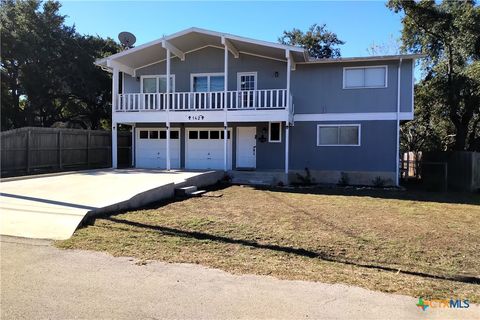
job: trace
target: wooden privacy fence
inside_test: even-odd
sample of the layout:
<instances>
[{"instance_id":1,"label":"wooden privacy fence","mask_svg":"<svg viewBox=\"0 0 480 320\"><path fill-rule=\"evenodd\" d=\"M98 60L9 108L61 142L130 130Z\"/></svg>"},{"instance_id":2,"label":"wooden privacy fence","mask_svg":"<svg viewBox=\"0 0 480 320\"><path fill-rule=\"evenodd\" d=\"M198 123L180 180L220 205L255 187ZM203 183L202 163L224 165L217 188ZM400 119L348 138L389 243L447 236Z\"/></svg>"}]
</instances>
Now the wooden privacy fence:
<instances>
[{"instance_id":1,"label":"wooden privacy fence","mask_svg":"<svg viewBox=\"0 0 480 320\"><path fill-rule=\"evenodd\" d=\"M434 186L439 190L475 191L480 190L480 152L458 151L453 152L422 152L416 155L412 152L403 154L400 168L402 173L402 178L407 180L412 179L421 180L424 185L430 187Z\"/></svg>"},{"instance_id":2,"label":"wooden privacy fence","mask_svg":"<svg viewBox=\"0 0 480 320\"><path fill-rule=\"evenodd\" d=\"M1 132L1 170L2 176L10 176L43 172L62 171L92 168L103 168L111 166L111 133L108 131L28 127ZM131 162L131 134L127 132L120 132L118 139L119 165L128 166Z\"/></svg>"}]
</instances>

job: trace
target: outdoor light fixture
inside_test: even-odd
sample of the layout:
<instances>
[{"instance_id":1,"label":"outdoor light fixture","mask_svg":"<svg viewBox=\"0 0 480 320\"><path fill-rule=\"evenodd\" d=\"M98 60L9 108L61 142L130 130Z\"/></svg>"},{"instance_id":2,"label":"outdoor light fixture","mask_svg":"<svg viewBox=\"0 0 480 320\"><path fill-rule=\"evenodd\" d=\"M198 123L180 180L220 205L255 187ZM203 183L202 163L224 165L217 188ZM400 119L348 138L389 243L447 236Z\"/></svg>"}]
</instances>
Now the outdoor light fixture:
<instances>
[{"instance_id":1,"label":"outdoor light fixture","mask_svg":"<svg viewBox=\"0 0 480 320\"><path fill-rule=\"evenodd\" d=\"M267 141L267 136L266 138L267 132L267 130L265 126L263 129L262 127L262 132L260 137L258 137L258 140L262 143L263 143Z\"/></svg>"},{"instance_id":2,"label":"outdoor light fixture","mask_svg":"<svg viewBox=\"0 0 480 320\"><path fill-rule=\"evenodd\" d=\"M280 77L279 76L279 72L277 71L275 71L274 76L276 78Z\"/></svg>"}]
</instances>

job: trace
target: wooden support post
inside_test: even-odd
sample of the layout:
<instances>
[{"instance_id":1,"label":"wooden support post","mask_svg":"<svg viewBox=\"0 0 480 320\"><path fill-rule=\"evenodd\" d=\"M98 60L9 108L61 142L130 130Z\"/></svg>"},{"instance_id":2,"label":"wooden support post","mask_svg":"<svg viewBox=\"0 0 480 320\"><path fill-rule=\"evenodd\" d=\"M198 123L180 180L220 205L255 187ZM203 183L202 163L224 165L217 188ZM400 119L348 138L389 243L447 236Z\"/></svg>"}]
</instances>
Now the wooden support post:
<instances>
[{"instance_id":1,"label":"wooden support post","mask_svg":"<svg viewBox=\"0 0 480 320\"><path fill-rule=\"evenodd\" d=\"M58 133L58 166L61 171L63 168L63 135L61 129Z\"/></svg>"},{"instance_id":2,"label":"wooden support post","mask_svg":"<svg viewBox=\"0 0 480 320\"><path fill-rule=\"evenodd\" d=\"M111 136L112 134L111 142L112 150L111 148L112 160L112 168L116 169L118 166L118 143L117 139L118 127L118 123L114 122L112 124L112 129Z\"/></svg>"},{"instance_id":3,"label":"wooden support post","mask_svg":"<svg viewBox=\"0 0 480 320\"><path fill-rule=\"evenodd\" d=\"M166 53L166 76L167 80L166 87L167 94L166 95L167 99L166 104L166 110L167 120L166 125L167 129L166 134L166 168L167 170L171 170L170 154L170 122L169 118L170 104L170 93L171 89L170 87L171 65L171 56L170 49L167 48Z\"/></svg>"},{"instance_id":4,"label":"wooden support post","mask_svg":"<svg viewBox=\"0 0 480 320\"><path fill-rule=\"evenodd\" d=\"M89 155L90 157L90 132L88 129L87 133L86 150L86 158L87 168L91 167L90 166Z\"/></svg>"},{"instance_id":5,"label":"wooden support post","mask_svg":"<svg viewBox=\"0 0 480 320\"><path fill-rule=\"evenodd\" d=\"M135 144L136 126L134 125L132 125L131 130L131 151L131 167L135 167Z\"/></svg>"},{"instance_id":6,"label":"wooden support post","mask_svg":"<svg viewBox=\"0 0 480 320\"><path fill-rule=\"evenodd\" d=\"M117 168L118 164L117 136L118 128L118 124L115 120L115 113L117 109L118 100L119 86L119 71L118 67L113 67L112 86L112 128L111 135L112 133L111 144L112 148L111 151L111 160L112 168Z\"/></svg>"},{"instance_id":7,"label":"wooden support post","mask_svg":"<svg viewBox=\"0 0 480 320\"><path fill-rule=\"evenodd\" d=\"M30 173L31 169L31 130L29 129L27 130L26 143L26 169L27 173Z\"/></svg>"},{"instance_id":8,"label":"wooden support post","mask_svg":"<svg viewBox=\"0 0 480 320\"><path fill-rule=\"evenodd\" d=\"M228 84L228 57L229 53L227 45L224 38L222 38L223 41L225 46L224 49L224 97L223 101L224 105L223 104L225 118L224 119L224 154L223 158L224 162L224 171L226 172L228 169L227 154L228 154L227 150L228 146L228 111L227 106ZM233 135L232 138L233 140Z\"/></svg>"}]
</instances>

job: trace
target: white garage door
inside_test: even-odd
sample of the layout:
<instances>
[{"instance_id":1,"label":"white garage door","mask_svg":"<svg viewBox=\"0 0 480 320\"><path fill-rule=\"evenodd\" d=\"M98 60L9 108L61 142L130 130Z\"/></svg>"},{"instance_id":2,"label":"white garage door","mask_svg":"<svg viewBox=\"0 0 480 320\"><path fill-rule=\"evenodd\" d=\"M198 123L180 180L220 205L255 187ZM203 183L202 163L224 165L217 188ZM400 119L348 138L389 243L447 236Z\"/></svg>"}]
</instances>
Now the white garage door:
<instances>
[{"instance_id":1,"label":"white garage door","mask_svg":"<svg viewBox=\"0 0 480 320\"><path fill-rule=\"evenodd\" d=\"M136 165L137 168L155 168L166 169L166 129L143 128L137 129L136 144L135 143ZM170 163L172 169L180 168L180 133L179 129L170 129Z\"/></svg>"},{"instance_id":2,"label":"white garage door","mask_svg":"<svg viewBox=\"0 0 480 320\"><path fill-rule=\"evenodd\" d=\"M224 169L224 130L217 128L190 128L186 130L186 168L191 169ZM227 140L227 166L230 170L232 166L232 148L231 129L228 129Z\"/></svg>"}]
</instances>

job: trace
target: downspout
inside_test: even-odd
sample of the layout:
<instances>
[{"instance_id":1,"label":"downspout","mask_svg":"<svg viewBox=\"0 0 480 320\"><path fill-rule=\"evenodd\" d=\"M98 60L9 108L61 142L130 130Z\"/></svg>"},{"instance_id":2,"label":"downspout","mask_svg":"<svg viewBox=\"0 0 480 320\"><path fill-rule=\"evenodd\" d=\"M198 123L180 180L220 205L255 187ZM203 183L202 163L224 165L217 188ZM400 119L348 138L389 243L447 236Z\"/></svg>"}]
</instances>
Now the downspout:
<instances>
[{"instance_id":1,"label":"downspout","mask_svg":"<svg viewBox=\"0 0 480 320\"><path fill-rule=\"evenodd\" d=\"M396 186L399 187L399 166L400 158L399 160L400 152L400 127L399 129L400 123L400 111L401 95L400 97L401 91L401 74L402 58L400 58L398 67L397 78L397 103L396 124L397 133L396 136L396 160L395 164L396 170Z\"/></svg>"}]
</instances>

